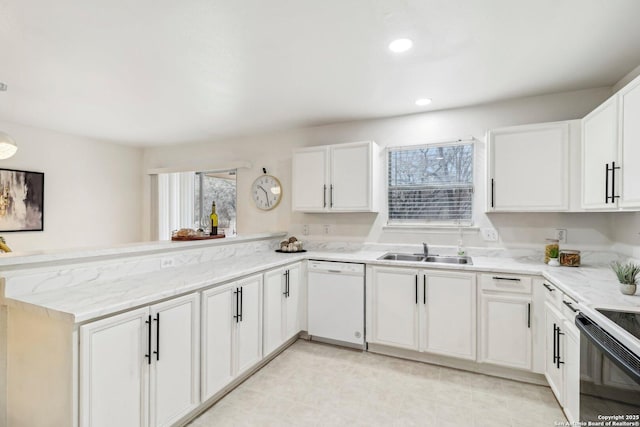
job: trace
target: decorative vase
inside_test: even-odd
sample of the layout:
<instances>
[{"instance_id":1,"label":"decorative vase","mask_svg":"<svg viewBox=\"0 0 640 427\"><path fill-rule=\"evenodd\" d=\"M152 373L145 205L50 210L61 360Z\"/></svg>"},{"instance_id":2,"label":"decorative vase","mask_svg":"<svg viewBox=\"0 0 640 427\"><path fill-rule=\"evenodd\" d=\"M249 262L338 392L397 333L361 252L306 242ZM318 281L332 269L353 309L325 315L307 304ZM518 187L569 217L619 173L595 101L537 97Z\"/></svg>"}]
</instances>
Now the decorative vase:
<instances>
[{"instance_id":1,"label":"decorative vase","mask_svg":"<svg viewBox=\"0 0 640 427\"><path fill-rule=\"evenodd\" d=\"M629 295L634 295L636 292L637 285L635 284L624 284L620 283L620 290L622 294Z\"/></svg>"},{"instance_id":2,"label":"decorative vase","mask_svg":"<svg viewBox=\"0 0 640 427\"><path fill-rule=\"evenodd\" d=\"M548 264L550 266L559 266L560 264L558 258L550 258Z\"/></svg>"}]
</instances>

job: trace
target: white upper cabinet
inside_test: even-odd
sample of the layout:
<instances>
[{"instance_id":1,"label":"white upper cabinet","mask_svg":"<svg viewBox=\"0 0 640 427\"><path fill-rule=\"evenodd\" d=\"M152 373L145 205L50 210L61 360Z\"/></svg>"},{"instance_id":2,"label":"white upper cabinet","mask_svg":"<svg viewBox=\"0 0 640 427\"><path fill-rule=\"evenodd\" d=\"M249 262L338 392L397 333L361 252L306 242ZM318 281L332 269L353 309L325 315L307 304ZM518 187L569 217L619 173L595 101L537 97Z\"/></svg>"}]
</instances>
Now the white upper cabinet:
<instances>
[{"instance_id":1,"label":"white upper cabinet","mask_svg":"<svg viewBox=\"0 0 640 427\"><path fill-rule=\"evenodd\" d=\"M583 134L582 144L583 158L582 181L583 179L582 204L584 209L595 210L640 210L640 187L636 184L640 179L640 110L640 77L638 77L588 115L582 120Z\"/></svg>"},{"instance_id":2,"label":"white upper cabinet","mask_svg":"<svg viewBox=\"0 0 640 427\"><path fill-rule=\"evenodd\" d=\"M292 176L292 205L294 211L311 212L376 212L378 208L377 170L378 166L379 148L373 141L359 142L315 147L297 150L293 153Z\"/></svg>"},{"instance_id":3,"label":"white upper cabinet","mask_svg":"<svg viewBox=\"0 0 640 427\"><path fill-rule=\"evenodd\" d=\"M328 167L329 151L328 147L322 146L296 151L293 155L292 171L293 205L293 210L312 212L325 211L328 205L327 197L328 186L327 171Z\"/></svg>"},{"instance_id":4,"label":"white upper cabinet","mask_svg":"<svg viewBox=\"0 0 640 427\"><path fill-rule=\"evenodd\" d=\"M620 197L619 207L623 208L640 208L640 167L640 77L621 90L619 94L620 122L619 144L620 184L619 193Z\"/></svg>"},{"instance_id":5,"label":"white upper cabinet","mask_svg":"<svg viewBox=\"0 0 640 427\"><path fill-rule=\"evenodd\" d=\"M617 160L617 119L618 112L616 98L612 97L582 120L582 149L583 157L582 180L582 208L587 209L607 209L615 208L617 204L616 199L611 200L612 182L612 177L610 169Z\"/></svg>"},{"instance_id":6,"label":"white upper cabinet","mask_svg":"<svg viewBox=\"0 0 640 427\"><path fill-rule=\"evenodd\" d=\"M522 211L569 211L569 168L570 126L569 122L556 122L497 129L489 132L488 157L487 212Z\"/></svg>"}]
</instances>

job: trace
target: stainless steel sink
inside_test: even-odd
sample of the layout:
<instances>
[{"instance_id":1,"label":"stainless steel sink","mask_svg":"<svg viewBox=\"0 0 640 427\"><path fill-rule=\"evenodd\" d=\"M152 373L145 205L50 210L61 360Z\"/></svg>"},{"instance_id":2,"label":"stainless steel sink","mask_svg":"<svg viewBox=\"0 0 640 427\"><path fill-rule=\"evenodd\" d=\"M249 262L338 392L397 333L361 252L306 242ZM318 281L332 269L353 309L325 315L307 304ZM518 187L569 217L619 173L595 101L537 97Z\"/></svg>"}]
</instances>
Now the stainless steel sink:
<instances>
[{"instance_id":1,"label":"stainless steel sink","mask_svg":"<svg viewBox=\"0 0 640 427\"><path fill-rule=\"evenodd\" d=\"M419 262L424 260L426 258L422 255L415 254L397 253L387 253L377 259L381 260L404 261L408 261Z\"/></svg>"},{"instance_id":2,"label":"stainless steel sink","mask_svg":"<svg viewBox=\"0 0 640 427\"><path fill-rule=\"evenodd\" d=\"M429 256L423 261L431 263L438 263L461 264L473 265L471 258L466 256Z\"/></svg>"},{"instance_id":3,"label":"stainless steel sink","mask_svg":"<svg viewBox=\"0 0 640 427\"><path fill-rule=\"evenodd\" d=\"M420 262L435 263L460 264L473 265L471 257L463 256L445 256L431 255L426 257L420 254L397 253L389 252L378 258L379 260L398 261Z\"/></svg>"}]
</instances>

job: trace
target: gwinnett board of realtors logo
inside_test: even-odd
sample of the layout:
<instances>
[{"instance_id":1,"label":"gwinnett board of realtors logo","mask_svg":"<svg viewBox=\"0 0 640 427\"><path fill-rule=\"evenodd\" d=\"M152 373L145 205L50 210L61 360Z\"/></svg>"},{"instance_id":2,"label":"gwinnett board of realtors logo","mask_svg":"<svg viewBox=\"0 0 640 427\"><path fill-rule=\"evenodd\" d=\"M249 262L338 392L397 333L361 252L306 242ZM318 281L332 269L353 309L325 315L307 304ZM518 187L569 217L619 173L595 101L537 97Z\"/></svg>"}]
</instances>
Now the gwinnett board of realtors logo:
<instances>
[{"instance_id":1,"label":"gwinnett board of realtors logo","mask_svg":"<svg viewBox=\"0 0 640 427\"><path fill-rule=\"evenodd\" d=\"M607 427L621 426L628 427L640 427L640 414L634 414L630 415L599 415L597 421L582 421L574 422L560 421L554 422L554 426L581 427L594 427L598 426Z\"/></svg>"}]
</instances>

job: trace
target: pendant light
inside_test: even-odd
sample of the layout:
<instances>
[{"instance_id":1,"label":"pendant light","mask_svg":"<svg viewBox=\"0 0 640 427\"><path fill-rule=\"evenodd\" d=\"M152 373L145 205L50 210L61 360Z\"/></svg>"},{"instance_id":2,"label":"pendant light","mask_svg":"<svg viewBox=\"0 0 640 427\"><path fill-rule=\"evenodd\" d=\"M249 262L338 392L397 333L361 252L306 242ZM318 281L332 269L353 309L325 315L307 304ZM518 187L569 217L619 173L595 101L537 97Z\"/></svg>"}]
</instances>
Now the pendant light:
<instances>
[{"instance_id":1,"label":"pendant light","mask_svg":"<svg viewBox=\"0 0 640 427\"><path fill-rule=\"evenodd\" d=\"M18 148L14 140L10 136L5 133L0 131L0 160L7 159L13 156L16 152ZM7 84L3 82L0 82L0 92L3 92L7 90Z\"/></svg>"},{"instance_id":2,"label":"pendant light","mask_svg":"<svg viewBox=\"0 0 640 427\"><path fill-rule=\"evenodd\" d=\"M13 156L16 152L18 148L14 140L10 136L5 133L0 131L0 160L7 159Z\"/></svg>"}]
</instances>

